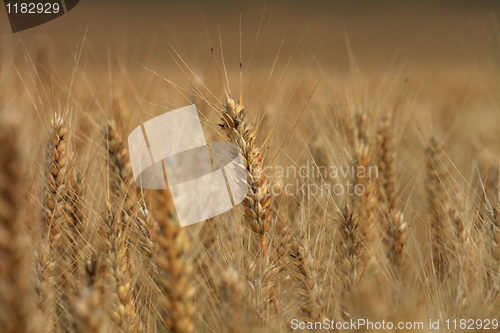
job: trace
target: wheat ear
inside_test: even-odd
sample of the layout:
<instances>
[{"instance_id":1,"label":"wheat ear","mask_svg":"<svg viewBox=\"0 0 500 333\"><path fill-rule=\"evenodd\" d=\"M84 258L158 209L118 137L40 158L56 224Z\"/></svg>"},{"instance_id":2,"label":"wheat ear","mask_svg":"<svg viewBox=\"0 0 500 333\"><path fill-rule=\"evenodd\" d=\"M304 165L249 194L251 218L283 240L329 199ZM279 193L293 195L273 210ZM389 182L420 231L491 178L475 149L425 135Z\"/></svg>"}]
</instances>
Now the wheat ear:
<instances>
[{"instance_id":1,"label":"wheat ear","mask_svg":"<svg viewBox=\"0 0 500 333\"><path fill-rule=\"evenodd\" d=\"M201 246L195 258L195 261L198 275L203 276L205 281L210 288L216 290L217 286L217 283L213 277L219 275L214 273L214 268L217 267L217 263L216 258L218 258L218 254L219 238L216 231L216 223L215 219L211 218L205 221L198 234L198 239L200 239Z\"/></svg>"},{"instance_id":2,"label":"wheat ear","mask_svg":"<svg viewBox=\"0 0 500 333\"><path fill-rule=\"evenodd\" d=\"M73 264L73 271L77 272L77 265L80 258L79 257L82 244L82 238L85 224L83 210L83 203L84 197L81 185L83 181L82 175L78 173L72 176L70 181L67 195L68 195L67 205L69 218L67 219L68 223L67 237L69 244L70 254Z\"/></svg>"},{"instance_id":3,"label":"wheat ear","mask_svg":"<svg viewBox=\"0 0 500 333\"><path fill-rule=\"evenodd\" d=\"M52 153L48 183L49 192L48 203L51 199L56 202L52 216L46 214L46 228L50 219L50 225L49 234L52 238L53 259L57 259L56 273L56 279L59 289L56 295L57 299L56 308L58 318L56 322L58 328L67 331L74 331L74 303L79 291L80 269L79 271L81 237L83 230L82 190L80 186L81 180L79 176L72 175L73 170L69 169L70 164L69 155L67 123L63 112L62 116L53 118L51 126Z\"/></svg>"},{"instance_id":4,"label":"wheat ear","mask_svg":"<svg viewBox=\"0 0 500 333\"><path fill-rule=\"evenodd\" d=\"M489 259L486 260L488 268L486 282L488 291L495 302L499 301L500 295L500 282L499 278L500 268L500 201L492 209L488 209L489 213L488 227L489 247Z\"/></svg>"},{"instance_id":5,"label":"wheat ear","mask_svg":"<svg viewBox=\"0 0 500 333\"><path fill-rule=\"evenodd\" d=\"M395 188L395 173L394 152L394 148L392 144L392 130L389 118L383 118L380 123L377 133L378 149L378 159L379 179L381 186L381 190L387 204L387 209L390 211L394 210L396 205Z\"/></svg>"},{"instance_id":6,"label":"wheat ear","mask_svg":"<svg viewBox=\"0 0 500 333\"><path fill-rule=\"evenodd\" d=\"M366 263L366 250L362 242L363 236L359 226L359 216L351 211L349 207L345 204L342 208L339 214L340 226L340 253L341 259L340 266L343 286L342 313L344 320L350 318L348 304L345 304L352 293L358 284L364 272Z\"/></svg>"},{"instance_id":7,"label":"wheat ear","mask_svg":"<svg viewBox=\"0 0 500 333\"><path fill-rule=\"evenodd\" d=\"M175 212L171 195L168 190L164 190L155 192L156 207L155 208L155 216L159 225L159 229L155 236L155 240L159 248L160 253L156 257L157 264L159 268L158 282L162 290L162 294L159 300L163 307L161 314L166 327L173 332L191 333L195 331L195 326L193 317L195 310L194 297L196 289L193 284L193 268L191 260L191 244L188 237L186 228L181 228L176 218Z\"/></svg>"},{"instance_id":8,"label":"wheat ear","mask_svg":"<svg viewBox=\"0 0 500 333\"><path fill-rule=\"evenodd\" d=\"M407 266L405 250L409 230L407 225L404 220L404 214L400 211L396 211L395 178L394 148L392 142L392 128L389 118L383 118L379 125L377 134L378 148L378 163L380 188L380 199L383 203L382 208L383 215L380 221L385 221L382 225L384 232L384 239L387 246L388 257L397 274L401 277Z\"/></svg>"},{"instance_id":9,"label":"wheat ear","mask_svg":"<svg viewBox=\"0 0 500 333\"><path fill-rule=\"evenodd\" d=\"M219 310L222 320L222 332L229 333L236 333L251 332L255 331L256 314L253 311L246 297L246 285L237 272L231 269L227 269L222 274L220 287L217 287L220 301Z\"/></svg>"},{"instance_id":10,"label":"wheat ear","mask_svg":"<svg viewBox=\"0 0 500 333\"><path fill-rule=\"evenodd\" d=\"M401 211L397 211L391 215L392 221L392 226L391 237L393 240L390 247L390 257L393 267L395 267L396 271L399 275L402 278L408 266L408 261L406 253L406 245L408 237L409 231L408 225L405 221L404 215Z\"/></svg>"},{"instance_id":11,"label":"wheat ear","mask_svg":"<svg viewBox=\"0 0 500 333\"><path fill-rule=\"evenodd\" d=\"M27 241L20 216L23 191L23 185L21 179L21 160L18 142L19 131L13 120L1 119L0 130L0 310L0 327L3 333L26 332L36 332L33 325L33 313L28 270Z\"/></svg>"},{"instance_id":12,"label":"wheat ear","mask_svg":"<svg viewBox=\"0 0 500 333\"><path fill-rule=\"evenodd\" d=\"M68 146L66 122L64 115L59 116L55 114L51 120L51 125L49 134L48 165L46 176L46 192L44 206L44 211L37 265L36 289L38 296L38 306L51 322L63 329L70 329L71 315L67 296L71 287L67 284L75 281L67 278L67 273L62 256L66 253L64 242L65 234L61 232L65 228L67 221L67 177L68 167L67 158ZM57 291L53 290L53 284L56 280L61 287ZM56 265L57 260L62 260L63 265ZM54 305L57 313L52 313ZM55 297L56 303L52 302Z\"/></svg>"},{"instance_id":13,"label":"wheat ear","mask_svg":"<svg viewBox=\"0 0 500 333\"><path fill-rule=\"evenodd\" d=\"M51 124L51 129L49 141L49 164L47 176L47 193L45 201L45 216L44 233L48 234L50 243L55 247L61 237L60 232L64 224L66 216L66 206L67 186L66 182L67 166L67 149L68 149L66 137L67 132L65 119L61 116L54 115Z\"/></svg>"},{"instance_id":14,"label":"wheat ear","mask_svg":"<svg viewBox=\"0 0 500 333\"><path fill-rule=\"evenodd\" d=\"M477 209L477 219L474 220L474 234L487 237L485 244L487 249L488 255L484 260L486 268L486 275L484 281L485 289L487 297L496 302L500 296L499 276L500 262L500 193L499 175L500 169L498 165L495 165L490 158L484 158L477 166L477 180L478 186L476 190L479 195L479 206ZM455 235L457 240L461 240L458 233L459 228L455 226ZM470 245L467 249L474 249Z\"/></svg>"},{"instance_id":15,"label":"wheat ear","mask_svg":"<svg viewBox=\"0 0 500 333\"><path fill-rule=\"evenodd\" d=\"M65 202L64 223L60 232L61 236L60 241L58 257L58 281L61 291L61 295L58 301L58 311L62 311L63 315L59 319L59 326L66 331L71 331L74 326L75 316L75 302L78 296L80 288L80 283L82 271L80 265L82 258L81 250L82 240L82 236L84 229L83 204L82 202L83 198L80 184L81 180L79 176L70 176L71 172L67 172L66 177L69 181L67 183Z\"/></svg>"},{"instance_id":16,"label":"wheat ear","mask_svg":"<svg viewBox=\"0 0 500 333\"><path fill-rule=\"evenodd\" d=\"M443 159L442 146L439 140L435 136L431 136L426 150L427 156L427 175L428 177L426 186L428 198L428 202L430 207L430 224L432 239L432 254L434 269L440 281L447 275L448 263L447 253L449 234L448 227L446 221L447 216L446 213L448 205L444 184L447 177L442 162Z\"/></svg>"},{"instance_id":17,"label":"wheat ear","mask_svg":"<svg viewBox=\"0 0 500 333\"><path fill-rule=\"evenodd\" d=\"M486 179L483 191L481 191L484 197L482 199L483 202L481 212L486 211L488 216L483 216L483 219L487 222L490 239L490 254L493 260L497 263L496 266L500 263L500 169L498 165L496 166L489 166L487 169Z\"/></svg>"},{"instance_id":18,"label":"wheat ear","mask_svg":"<svg viewBox=\"0 0 500 333\"><path fill-rule=\"evenodd\" d=\"M113 287L113 291L117 298L117 307L112 317L119 327L120 332L142 332L142 325L137 315L132 292L133 282L131 274L130 263L128 259L126 243L129 231L129 228L123 226L121 222L121 214L122 210L119 205L112 207L110 203L106 201L106 211L102 219L101 228L101 234L104 240L103 252L106 257L108 269L108 275L111 279Z\"/></svg>"},{"instance_id":19,"label":"wheat ear","mask_svg":"<svg viewBox=\"0 0 500 333\"><path fill-rule=\"evenodd\" d=\"M105 294L104 287L104 279L106 275L107 266L100 254L94 254L91 259L87 261L85 268L85 272L83 284L79 297L76 301L75 309L75 331L78 333L102 333L106 332L104 307L104 298Z\"/></svg>"},{"instance_id":20,"label":"wheat ear","mask_svg":"<svg viewBox=\"0 0 500 333\"><path fill-rule=\"evenodd\" d=\"M262 257L266 257L266 234L269 228L272 211L270 203L271 201L271 193L267 178L264 172L263 163L262 152L256 145L256 136L254 124L248 124L246 117L246 113L241 103L235 103L233 99L226 93L226 104L221 112L223 122L220 126L225 129L228 139L239 147L242 154L245 165L247 180L248 192L243 202L245 209L245 221L251 229L259 238ZM279 313L278 303L276 297L274 287L271 285L270 291L275 313ZM271 267L268 260L264 260L263 271L268 272L267 278L272 280L271 272L275 271Z\"/></svg>"},{"instance_id":21,"label":"wheat ear","mask_svg":"<svg viewBox=\"0 0 500 333\"><path fill-rule=\"evenodd\" d=\"M491 214L491 218L490 229L489 227L492 243L490 250L493 259L498 263L500 262L500 203L497 203L493 209Z\"/></svg>"},{"instance_id":22,"label":"wheat ear","mask_svg":"<svg viewBox=\"0 0 500 333\"><path fill-rule=\"evenodd\" d=\"M320 321L324 315L322 307L321 292L318 283L318 276L313 264L314 264L312 256L308 248L308 243L303 239L292 245L290 255L291 261L296 269L293 274L298 283L296 287L298 294L301 299L301 315L308 321L315 322Z\"/></svg>"},{"instance_id":23,"label":"wheat ear","mask_svg":"<svg viewBox=\"0 0 500 333\"><path fill-rule=\"evenodd\" d=\"M136 202L136 190L127 149L123 143L122 137L113 121L109 120L104 134L106 139L109 168L109 187L114 197L112 207L108 206L108 215L111 214L112 218L108 220L108 227L114 240L110 243L113 256L112 261L112 275L116 284L116 291L119 301L118 314L116 318L120 323L122 332L143 332L143 325L134 301L134 284L132 276L132 261L131 248L137 242L138 224Z\"/></svg>"},{"instance_id":24,"label":"wheat ear","mask_svg":"<svg viewBox=\"0 0 500 333\"><path fill-rule=\"evenodd\" d=\"M236 102L228 95L226 95L226 104L222 113L221 111L223 124L221 125L226 131L228 139L236 144L240 148L246 168L248 191L247 195L243 202L245 209L245 220L254 233L258 235L260 240L262 255L265 256L266 252L266 245L265 236L268 230L272 211L270 205L271 196L269 186L263 168L263 161L260 149L255 146L256 135L253 124L248 124L246 117L246 113L242 104Z\"/></svg>"},{"instance_id":25,"label":"wheat ear","mask_svg":"<svg viewBox=\"0 0 500 333\"><path fill-rule=\"evenodd\" d=\"M355 189L358 187L363 189L362 194L355 193L353 200L355 204L354 209L358 210L358 214L362 217L359 224L360 230L363 235L362 241L366 247L370 247L375 234L375 223L374 215L378 202L378 197L376 191L376 179L370 177L370 167L373 161L372 154L372 149L368 137L367 121L368 117L366 113L356 112L354 117L355 133L354 147L353 154L355 166L354 173ZM365 171L363 176L362 170Z\"/></svg>"},{"instance_id":26,"label":"wheat ear","mask_svg":"<svg viewBox=\"0 0 500 333\"><path fill-rule=\"evenodd\" d=\"M105 135L107 146L109 169L109 186L113 195L115 196L116 202L122 202L123 207L123 211L121 215L122 223L132 229L136 233L138 232L137 219L137 188L134 181L132 169L130 163L130 158L126 147L114 121L108 120L107 126L105 130Z\"/></svg>"},{"instance_id":27,"label":"wheat ear","mask_svg":"<svg viewBox=\"0 0 500 333\"><path fill-rule=\"evenodd\" d=\"M139 244L140 249L139 254L139 264L141 264L140 271L137 276L136 285L137 295L137 308L141 316L145 332L150 331L156 324L152 321L156 306L154 297L157 293L158 288L152 276L156 276L158 269L154 256L157 251L157 244L154 243L154 235L157 231L157 222L152 213L148 209L144 201L138 210Z\"/></svg>"}]
</instances>

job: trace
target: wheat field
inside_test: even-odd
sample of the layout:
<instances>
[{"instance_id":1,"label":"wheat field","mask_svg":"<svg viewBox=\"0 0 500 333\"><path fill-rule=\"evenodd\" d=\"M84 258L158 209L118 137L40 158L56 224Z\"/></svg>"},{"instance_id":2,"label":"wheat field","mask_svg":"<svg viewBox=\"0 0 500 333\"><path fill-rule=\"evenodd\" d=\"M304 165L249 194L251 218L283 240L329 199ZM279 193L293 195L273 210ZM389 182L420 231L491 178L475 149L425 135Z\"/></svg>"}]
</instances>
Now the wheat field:
<instances>
[{"instance_id":1,"label":"wheat field","mask_svg":"<svg viewBox=\"0 0 500 333\"><path fill-rule=\"evenodd\" d=\"M0 10L0 332L239 332L406 331L425 332L500 331L500 25L498 2L333 2L215 3L108 2L88 1L57 20L18 34L10 33L5 13ZM180 228L170 191L141 189L134 181L126 138L132 130L151 118L190 104L196 105L207 141L228 141L241 148L248 188L245 200L234 209L203 222Z\"/></svg>"}]
</instances>

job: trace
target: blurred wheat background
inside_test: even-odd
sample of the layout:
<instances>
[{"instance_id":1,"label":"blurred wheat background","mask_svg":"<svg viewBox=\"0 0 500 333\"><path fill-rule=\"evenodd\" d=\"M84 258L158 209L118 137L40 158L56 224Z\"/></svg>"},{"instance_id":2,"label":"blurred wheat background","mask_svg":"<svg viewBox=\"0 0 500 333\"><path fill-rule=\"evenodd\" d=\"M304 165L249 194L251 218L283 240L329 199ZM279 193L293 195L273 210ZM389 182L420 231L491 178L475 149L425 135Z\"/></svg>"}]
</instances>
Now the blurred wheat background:
<instances>
[{"instance_id":1,"label":"blurred wheat background","mask_svg":"<svg viewBox=\"0 0 500 333\"><path fill-rule=\"evenodd\" d=\"M289 332L293 318L301 322L366 320L392 322L423 322L429 332L429 320L440 320L442 333L465 330L443 327L443 320L500 320L500 17L500 4L496 1L411 1L253 2L118 2L82 1L74 10L56 20L15 35L11 33L5 11L0 10L0 332ZM244 202L231 211L200 223L180 229L169 192L142 190L134 183L127 148L128 133L148 119L191 103L197 105L207 141L232 141L242 149L250 192ZM336 177L320 172L326 168L378 168L377 178L350 173ZM321 186L349 183L365 189L360 195L321 192ZM268 173L264 171L306 167L307 174ZM474 321L473 329L484 330ZM360 332L373 330L358 326Z\"/></svg>"}]
</instances>

